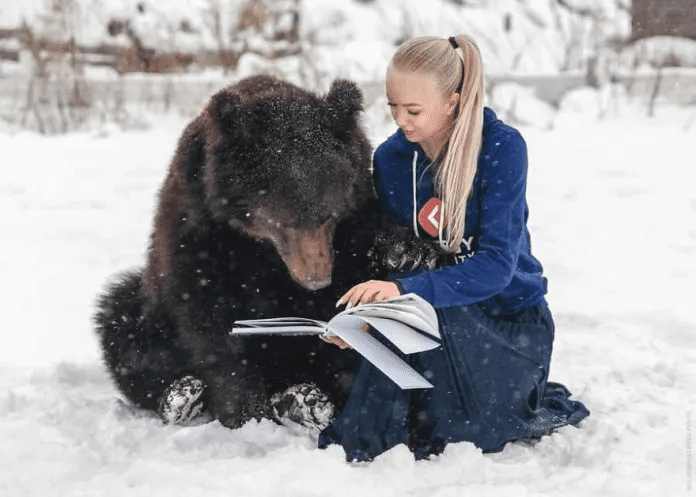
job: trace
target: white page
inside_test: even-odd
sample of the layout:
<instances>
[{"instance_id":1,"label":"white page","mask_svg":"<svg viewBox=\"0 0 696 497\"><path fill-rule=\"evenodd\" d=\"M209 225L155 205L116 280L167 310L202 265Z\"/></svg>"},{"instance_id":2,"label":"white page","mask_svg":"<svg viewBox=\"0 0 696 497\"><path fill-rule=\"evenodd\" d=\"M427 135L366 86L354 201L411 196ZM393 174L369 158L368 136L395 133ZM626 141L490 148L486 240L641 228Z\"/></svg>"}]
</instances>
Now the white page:
<instances>
[{"instance_id":1,"label":"white page","mask_svg":"<svg viewBox=\"0 0 696 497\"><path fill-rule=\"evenodd\" d=\"M286 335L291 336L296 335L300 336L307 335L321 335L325 333L325 329L316 326L294 325L275 325L267 327L262 327L258 326L234 328L232 329L232 333L236 335L253 335L257 334L276 335Z\"/></svg>"},{"instance_id":2,"label":"white page","mask_svg":"<svg viewBox=\"0 0 696 497\"><path fill-rule=\"evenodd\" d=\"M408 354L420 352L437 348L440 344L423 334L407 325L388 319L370 316L353 316L357 319L363 320L374 328L404 353Z\"/></svg>"},{"instance_id":3,"label":"white page","mask_svg":"<svg viewBox=\"0 0 696 497\"><path fill-rule=\"evenodd\" d=\"M409 293L407 294L389 299L384 302L394 303L396 307L406 306L417 309L418 313L424 317L434 328L438 324L437 314L433 306L415 293Z\"/></svg>"},{"instance_id":4,"label":"white page","mask_svg":"<svg viewBox=\"0 0 696 497\"><path fill-rule=\"evenodd\" d=\"M379 310L375 308L355 311L352 315L363 317L374 317L384 319L388 319L399 322L421 331L437 338L440 337L437 327L433 329L430 324L421 317L414 313L386 306L382 306ZM359 305L356 309L359 309Z\"/></svg>"},{"instance_id":5,"label":"white page","mask_svg":"<svg viewBox=\"0 0 696 497\"><path fill-rule=\"evenodd\" d=\"M269 326L274 326L277 324L284 324L289 325L293 324L302 325L312 325L324 328L326 327L326 322L308 318L294 317L277 317L275 318L254 319L246 320L238 320L233 324L252 326L260 326L264 327Z\"/></svg>"},{"instance_id":6,"label":"white page","mask_svg":"<svg viewBox=\"0 0 696 497\"><path fill-rule=\"evenodd\" d=\"M422 388L432 388L432 385L395 354L368 333L362 330L362 325L359 320L344 316L338 316L332 324L343 329L339 331L329 328L331 333L341 338L359 353L383 372L393 381L403 389Z\"/></svg>"},{"instance_id":7,"label":"white page","mask_svg":"<svg viewBox=\"0 0 696 497\"><path fill-rule=\"evenodd\" d=\"M244 320L236 321L231 333L238 335L269 334L294 335L319 335L324 333L326 329L326 323L321 321L306 318L284 317L253 320Z\"/></svg>"},{"instance_id":8,"label":"white page","mask_svg":"<svg viewBox=\"0 0 696 497\"><path fill-rule=\"evenodd\" d=\"M416 294L412 293L401 296L395 303L395 309L401 309L408 305L409 311L420 316L427 322L433 330L438 330L439 324L436 311L429 303ZM437 336L439 337L439 331Z\"/></svg>"},{"instance_id":9,"label":"white page","mask_svg":"<svg viewBox=\"0 0 696 497\"><path fill-rule=\"evenodd\" d=\"M414 328L418 329L435 337L440 338L437 315L433 307L427 302L415 294L410 293L373 304L362 304L350 309L346 310L339 314L369 315L379 317L390 317L395 320L405 322Z\"/></svg>"}]
</instances>

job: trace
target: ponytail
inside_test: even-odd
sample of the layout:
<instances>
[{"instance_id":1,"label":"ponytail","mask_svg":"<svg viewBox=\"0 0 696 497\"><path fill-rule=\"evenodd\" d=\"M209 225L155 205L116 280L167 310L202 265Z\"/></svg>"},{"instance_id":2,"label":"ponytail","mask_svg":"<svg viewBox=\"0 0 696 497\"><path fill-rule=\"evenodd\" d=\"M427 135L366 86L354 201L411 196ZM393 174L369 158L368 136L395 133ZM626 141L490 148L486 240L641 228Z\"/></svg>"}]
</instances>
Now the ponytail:
<instances>
[{"instance_id":1,"label":"ponytail","mask_svg":"<svg viewBox=\"0 0 696 497\"><path fill-rule=\"evenodd\" d=\"M436 180L443 207L442 219L447 221L447 229L443 240L443 221L439 227L440 244L449 252L456 252L459 248L464 235L467 204L471 195L482 140L483 116L483 99L484 83L482 65L479 50L473 41L463 35L454 38L458 47L455 51L463 67L459 103L452 131L437 171Z\"/></svg>"},{"instance_id":2,"label":"ponytail","mask_svg":"<svg viewBox=\"0 0 696 497\"><path fill-rule=\"evenodd\" d=\"M453 253L458 251L464 235L467 203L471 195L482 140L484 79L480 53L474 41L464 34L447 39L436 37L421 37L408 40L399 47L389 66L402 70L434 75L444 98L458 92L460 96L448 142L437 158L440 162L436 172L436 191L441 200L443 208L439 228L440 245L447 251Z\"/></svg>"}]
</instances>

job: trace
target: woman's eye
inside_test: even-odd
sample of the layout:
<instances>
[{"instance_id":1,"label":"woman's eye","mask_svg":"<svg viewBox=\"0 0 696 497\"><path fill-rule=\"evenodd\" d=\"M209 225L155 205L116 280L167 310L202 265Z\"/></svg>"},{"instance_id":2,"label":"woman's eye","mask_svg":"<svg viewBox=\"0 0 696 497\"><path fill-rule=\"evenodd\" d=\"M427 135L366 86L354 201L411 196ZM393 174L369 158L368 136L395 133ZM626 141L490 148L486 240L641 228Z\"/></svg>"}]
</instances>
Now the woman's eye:
<instances>
[{"instance_id":1,"label":"woman's eye","mask_svg":"<svg viewBox=\"0 0 696 497\"><path fill-rule=\"evenodd\" d=\"M411 115L416 116L420 114L420 111L408 111L409 115Z\"/></svg>"}]
</instances>

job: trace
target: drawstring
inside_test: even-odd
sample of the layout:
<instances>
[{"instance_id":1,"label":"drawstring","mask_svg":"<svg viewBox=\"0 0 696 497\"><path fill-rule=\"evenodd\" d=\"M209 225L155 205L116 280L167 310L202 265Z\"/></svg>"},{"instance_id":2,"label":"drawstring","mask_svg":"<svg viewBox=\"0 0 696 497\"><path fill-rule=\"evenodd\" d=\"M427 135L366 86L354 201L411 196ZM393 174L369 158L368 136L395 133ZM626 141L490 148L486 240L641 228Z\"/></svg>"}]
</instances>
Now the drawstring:
<instances>
[{"instance_id":1,"label":"drawstring","mask_svg":"<svg viewBox=\"0 0 696 497\"><path fill-rule=\"evenodd\" d=\"M417 217L417 177L417 168L418 152L414 150L414 154L412 166L413 190L413 223L414 231L417 237L420 237L418 230Z\"/></svg>"},{"instance_id":2,"label":"drawstring","mask_svg":"<svg viewBox=\"0 0 696 497\"><path fill-rule=\"evenodd\" d=\"M414 232L419 239L420 237L418 228L417 209L417 171L418 153L416 149L413 156L412 169L413 193L413 224ZM445 246L443 238L443 222L438 222L438 239L440 246L444 248ZM442 220L443 213L440 211L440 217Z\"/></svg>"}]
</instances>

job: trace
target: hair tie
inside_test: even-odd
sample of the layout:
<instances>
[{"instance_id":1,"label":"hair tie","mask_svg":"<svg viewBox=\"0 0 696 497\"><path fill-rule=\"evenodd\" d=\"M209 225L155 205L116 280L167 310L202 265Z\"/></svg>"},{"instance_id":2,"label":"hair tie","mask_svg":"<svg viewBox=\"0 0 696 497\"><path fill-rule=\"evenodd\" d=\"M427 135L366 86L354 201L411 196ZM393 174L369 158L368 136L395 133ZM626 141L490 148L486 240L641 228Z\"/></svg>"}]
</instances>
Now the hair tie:
<instances>
[{"instance_id":1,"label":"hair tie","mask_svg":"<svg viewBox=\"0 0 696 497\"><path fill-rule=\"evenodd\" d=\"M456 37L451 36L450 38L449 36L449 41L452 46L455 50L459 47L455 38Z\"/></svg>"}]
</instances>

